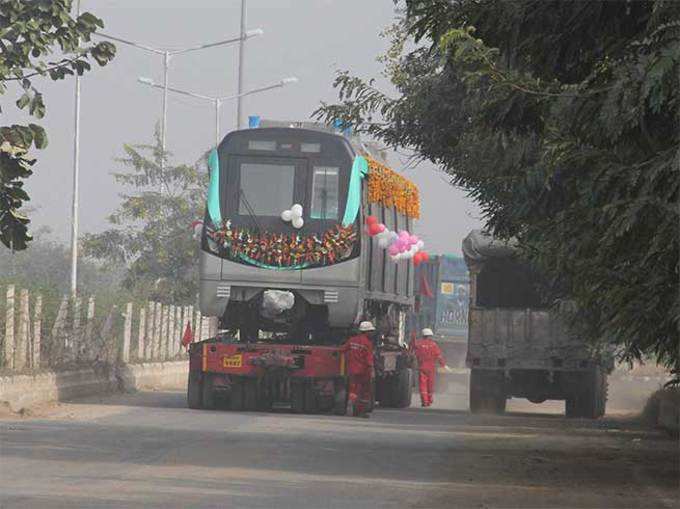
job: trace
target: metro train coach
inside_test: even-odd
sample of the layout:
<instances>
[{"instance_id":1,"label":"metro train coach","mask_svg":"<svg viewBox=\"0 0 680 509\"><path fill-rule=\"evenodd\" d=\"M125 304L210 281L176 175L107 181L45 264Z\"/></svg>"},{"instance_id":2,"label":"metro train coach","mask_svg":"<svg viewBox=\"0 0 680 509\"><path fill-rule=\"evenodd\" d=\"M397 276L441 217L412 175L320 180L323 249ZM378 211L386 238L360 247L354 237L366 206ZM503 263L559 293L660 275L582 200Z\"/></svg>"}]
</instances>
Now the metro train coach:
<instances>
[{"instance_id":1,"label":"metro train coach","mask_svg":"<svg viewBox=\"0 0 680 509\"><path fill-rule=\"evenodd\" d=\"M230 132L209 156L210 180L201 246L200 273L201 281L200 304L203 315L219 317L221 328L240 332L240 336L256 340L260 331L287 332L313 341L312 336L346 329L361 319L372 319L404 341L405 313L414 302L413 261L408 255L390 255L387 235L410 234L419 215L419 192L415 185L380 161L380 153L362 143L357 137L344 136L312 123L291 127L261 127ZM369 235L365 225L367 218L385 232L378 236Z\"/></svg>"}]
</instances>

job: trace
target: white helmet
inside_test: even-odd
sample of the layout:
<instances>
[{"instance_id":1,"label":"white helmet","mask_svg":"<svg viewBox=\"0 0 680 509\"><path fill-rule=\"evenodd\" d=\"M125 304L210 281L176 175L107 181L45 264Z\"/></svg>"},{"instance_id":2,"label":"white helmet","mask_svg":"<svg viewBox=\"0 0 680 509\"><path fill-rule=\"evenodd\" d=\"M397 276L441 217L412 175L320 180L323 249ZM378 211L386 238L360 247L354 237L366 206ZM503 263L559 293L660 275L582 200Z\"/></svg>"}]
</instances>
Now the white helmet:
<instances>
[{"instance_id":1,"label":"white helmet","mask_svg":"<svg viewBox=\"0 0 680 509\"><path fill-rule=\"evenodd\" d=\"M359 331L362 332L368 332L375 331L375 328L372 322L368 321L364 321L360 323L359 327Z\"/></svg>"},{"instance_id":2,"label":"white helmet","mask_svg":"<svg viewBox=\"0 0 680 509\"><path fill-rule=\"evenodd\" d=\"M429 337L433 336L433 331L429 328L426 328L422 329L421 333L423 337Z\"/></svg>"}]
</instances>

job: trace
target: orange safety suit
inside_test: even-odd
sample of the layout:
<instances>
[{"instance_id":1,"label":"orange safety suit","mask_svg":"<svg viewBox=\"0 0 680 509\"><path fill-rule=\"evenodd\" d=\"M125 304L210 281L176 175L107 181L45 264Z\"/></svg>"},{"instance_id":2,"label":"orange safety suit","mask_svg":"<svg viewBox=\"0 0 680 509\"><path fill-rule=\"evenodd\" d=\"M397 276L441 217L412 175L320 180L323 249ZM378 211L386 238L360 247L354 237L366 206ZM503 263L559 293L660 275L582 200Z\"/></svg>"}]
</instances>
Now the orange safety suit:
<instances>
[{"instance_id":1,"label":"orange safety suit","mask_svg":"<svg viewBox=\"0 0 680 509\"><path fill-rule=\"evenodd\" d=\"M430 406L433 402L433 397L435 377L436 371L435 362L439 363L442 368L446 365L440 349L436 342L431 339L427 338L416 339L413 344L414 351L419 364L419 387L421 398L422 406Z\"/></svg>"},{"instance_id":2,"label":"orange safety suit","mask_svg":"<svg viewBox=\"0 0 680 509\"><path fill-rule=\"evenodd\" d=\"M374 364L373 355L373 345L367 334L360 334L349 338L343 347L347 360L347 371L349 379L349 399L352 404L354 415L361 415L369 410L372 394L372 377Z\"/></svg>"}]
</instances>

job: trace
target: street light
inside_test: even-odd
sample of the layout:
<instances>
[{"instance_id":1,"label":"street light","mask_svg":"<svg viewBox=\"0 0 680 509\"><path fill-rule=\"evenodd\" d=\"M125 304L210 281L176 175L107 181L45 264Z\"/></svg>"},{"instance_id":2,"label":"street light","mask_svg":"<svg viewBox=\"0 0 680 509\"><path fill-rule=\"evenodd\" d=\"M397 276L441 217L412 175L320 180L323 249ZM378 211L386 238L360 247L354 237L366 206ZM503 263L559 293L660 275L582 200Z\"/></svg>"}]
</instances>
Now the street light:
<instances>
[{"instance_id":1,"label":"street light","mask_svg":"<svg viewBox=\"0 0 680 509\"><path fill-rule=\"evenodd\" d=\"M220 128L220 109L223 102L228 100L237 99L247 96L281 87L298 82L298 77L286 77L273 84L257 88L244 92L228 96L214 97L183 90L172 87L166 87L163 85L159 84L148 78L143 77L139 77L138 82L152 87L188 96L212 102L215 108L215 146L219 146Z\"/></svg>"},{"instance_id":2,"label":"street light","mask_svg":"<svg viewBox=\"0 0 680 509\"><path fill-rule=\"evenodd\" d=\"M166 145L167 105L167 96L169 88L168 84L169 78L169 65L171 57L177 55L209 48L238 43L242 44L247 39L261 35L264 33L262 29L258 28L251 30L242 30L240 36L230 39L173 50L157 48L136 42L98 32L95 34L101 37L132 46L139 49L156 54L162 55L164 64L164 76L162 110L161 145L162 157L160 162L161 172L164 168L164 161Z\"/></svg>"}]
</instances>

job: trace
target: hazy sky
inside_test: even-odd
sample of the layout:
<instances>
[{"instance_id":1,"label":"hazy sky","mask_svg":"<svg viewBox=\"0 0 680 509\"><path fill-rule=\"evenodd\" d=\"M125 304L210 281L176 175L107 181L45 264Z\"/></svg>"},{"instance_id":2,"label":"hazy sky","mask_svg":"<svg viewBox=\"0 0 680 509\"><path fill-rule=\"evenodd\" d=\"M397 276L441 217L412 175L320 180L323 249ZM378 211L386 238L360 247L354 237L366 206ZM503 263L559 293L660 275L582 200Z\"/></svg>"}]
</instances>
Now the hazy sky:
<instances>
[{"instance_id":1,"label":"hazy sky","mask_svg":"<svg viewBox=\"0 0 680 509\"><path fill-rule=\"evenodd\" d=\"M362 77L378 77L381 67L375 59L387 46L378 33L394 19L393 0L248 0L248 28L263 28L265 35L247 41L245 68L245 90L271 84L287 76L297 76L300 82L244 99L245 114L284 120L307 119L322 100L333 101L337 96L331 85L336 69L347 69ZM119 44L117 58L105 68L97 67L82 79L80 231L93 232L105 228L107 215L115 209L121 189L115 185L109 173L117 168L113 158L121 155L122 143L151 142L154 125L161 113L161 92L137 83L139 75L162 81L162 57ZM174 48L226 39L238 34L240 0L82 0L82 8L104 18L106 33L158 47ZM54 83L46 81L37 83L44 92L48 113L42 124L48 129L50 146L37 154L39 161L27 186L33 199L30 206L39 208L33 215L33 227L49 226L57 239L68 240L70 234L73 144L73 108L74 80ZM430 164L406 172L421 188L423 216L418 228L432 253L459 253L461 240L470 229L480 226L478 210L463 192L450 186ZM211 96L236 93L237 48L221 47L174 57L171 63L170 85ZM214 143L214 109L208 102L169 95L167 145L177 162L193 162ZM223 135L235 127L235 102L223 104L221 119ZM3 97L5 122L19 120L8 103L17 99L8 93ZM398 169L400 160L392 157L391 164ZM377 83L390 90L384 80Z\"/></svg>"}]
</instances>

